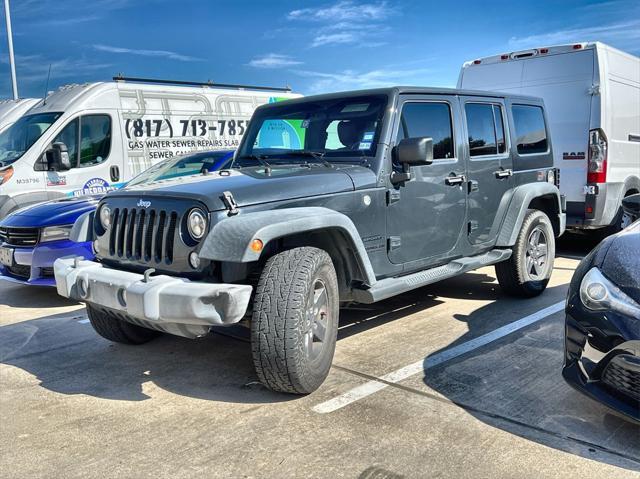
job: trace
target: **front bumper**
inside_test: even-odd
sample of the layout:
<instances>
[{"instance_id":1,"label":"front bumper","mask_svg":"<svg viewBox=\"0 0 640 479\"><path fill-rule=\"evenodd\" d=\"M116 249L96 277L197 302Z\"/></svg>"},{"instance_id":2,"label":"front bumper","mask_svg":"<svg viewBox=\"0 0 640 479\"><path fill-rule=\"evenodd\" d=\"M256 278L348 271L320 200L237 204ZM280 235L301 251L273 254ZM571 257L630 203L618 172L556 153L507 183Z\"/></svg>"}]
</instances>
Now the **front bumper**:
<instances>
[{"instance_id":1,"label":"front bumper","mask_svg":"<svg viewBox=\"0 0 640 479\"><path fill-rule=\"evenodd\" d=\"M600 322L586 316L578 315L574 309L571 314L566 314L565 329L565 363L562 373L568 383L581 392L612 409L616 413L628 420L640 424L640 341L627 333L623 324L616 327L615 315L611 317L604 329Z\"/></svg>"},{"instance_id":2,"label":"front bumper","mask_svg":"<svg viewBox=\"0 0 640 479\"><path fill-rule=\"evenodd\" d=\"M14 259L15 263L12 268L0 264L0 279L20 284L55 287L56 285L53 273L53 265L56 259L67 256L81 256L90 260L94 257L91 246L91 242L82 242L78 243L66 240L41 243L33 247L14 247Z\"/></svg>"},{"instance_id":3,"label":"front bumper","mask_svg":"<svg viewBox=\"0 0 640 479\"><path fill-rule=\"evenodd\" d=\"M120 312L123 319L151 328L186 337L196 337L206 334L211 326L237 323L245 316L251 296L252 287L247 285L194 282L181 278L164 275L150 276L108 268L99 263L78 258L63 258L55 261L54 270L58 293L62 296Z\"/></svg>"}]
</instances>

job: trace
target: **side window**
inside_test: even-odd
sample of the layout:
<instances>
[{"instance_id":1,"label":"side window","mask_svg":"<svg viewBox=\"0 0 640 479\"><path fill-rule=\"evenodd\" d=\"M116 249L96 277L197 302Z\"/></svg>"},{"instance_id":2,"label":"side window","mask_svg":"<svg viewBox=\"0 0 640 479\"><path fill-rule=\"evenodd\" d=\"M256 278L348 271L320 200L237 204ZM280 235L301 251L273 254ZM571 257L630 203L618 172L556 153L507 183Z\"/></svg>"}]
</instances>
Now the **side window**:
<instances>
[{"instance_id":1,"label":"side window","mask_svg":"<svg viewBox=\"0 0 640 479\"><path fill-rule=\"evenodd\" d=\"M53 141L53 143L60 142L64 143L67 148L72 168L76 167L78 159L78 141L79 119L77 118L66 125L61 132L57 135Z\"/></svg>"},{"instance_id":2,"label":"side window","mask_svg":"<svg viewBox=\"0 0 640 479\"><path fill-rule=\"evenodd\" d=\"M451 112L449 105L446 103L430 102L417 102L413 103L405 103L402 110L401 121L397 141L407 138L424 137L430 137L433 141L433 147L434 159L446 159L455 157L454 151Z\"/></svg>"},{"instance_id":3,"label":"side window","mask_svg":"<svg viewBox=\"0 0 640 479\"><path fill-rule=\"evenodd\" d=\"M512 105L512 112L516 138L517 150L519 154L526 154L543 153L548 150L548 144L542 107L527 105Z\"/></svg>"},{"instance_id":4,"label":"side window","mask_svg":"<svg viewBox=\"0 0 640 479\"><path fill-rule=\"evenodd\" d=\"M81 118L80 133L80 148L79 167L84 167L99 164L105 161L109 155L111 144L111 118L107 115L88 115Z\"/></svg>"},{"instance_id":5,"label":"side window","mask_svg":"<svg viewBox=\"0 0 640 479\"><path fill-rule=\"evenodd\" d=\"M493 104L466 103L465 107L470 155L472 157L478 156L497 155L496 134L494 120Z\"/></svg>"}]
</instances>

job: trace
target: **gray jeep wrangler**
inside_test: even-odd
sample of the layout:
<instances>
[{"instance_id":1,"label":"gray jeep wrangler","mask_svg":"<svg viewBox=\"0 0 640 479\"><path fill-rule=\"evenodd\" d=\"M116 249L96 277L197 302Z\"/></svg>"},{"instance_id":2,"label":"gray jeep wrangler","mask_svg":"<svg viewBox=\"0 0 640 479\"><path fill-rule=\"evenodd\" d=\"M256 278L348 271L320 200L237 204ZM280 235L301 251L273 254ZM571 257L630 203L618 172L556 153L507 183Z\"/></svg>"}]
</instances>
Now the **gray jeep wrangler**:
<instances>
[{"instance_id":1,"label":"gray jeep wrangler","mask_svg":"<svg viewBox=\"0 0 640 479\"><path fill-rule=\"evenodd\" d=\"M213 326L241 323L250 326L254 366L262 383L273 390L301 394L315 391L328 375L335 349L340 306L349 303L371 303L494 263L499 283L507 293L525 298L541 294L552 272L556 237L564 232L565 222L543 104L540 99L456 90L398 87L308 97L270 104L257 108L229 169L173 178L170 170L153 184L111 192L101 201L95 213L86 214L74 224L72 239L93 240L96 262L70 257L55 261L55 275L59 294L86 303L90 322L100 335L116 343L141 344L164 332L191 338L207 334Z\"/></svg>"}]
</instances>

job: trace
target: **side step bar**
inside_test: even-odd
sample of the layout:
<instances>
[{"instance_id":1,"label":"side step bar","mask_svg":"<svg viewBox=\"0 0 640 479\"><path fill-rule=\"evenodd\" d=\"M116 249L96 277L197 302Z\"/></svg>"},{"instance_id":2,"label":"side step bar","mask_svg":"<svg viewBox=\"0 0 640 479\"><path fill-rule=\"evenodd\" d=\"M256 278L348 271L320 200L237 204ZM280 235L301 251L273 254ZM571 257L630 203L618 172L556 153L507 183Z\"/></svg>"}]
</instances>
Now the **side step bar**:
<instances>
[{"instance_id":1,"label":"side step bar","mask_svg":"<svg viewBox=\"0 0 640 479\"><path fill-rule=\"evenodd\" d=\"M427 285L485 266L501 262L510 258L512 249L494 249L484 254L473 257L457 259L445 265L403 276L384 279L379 281L372 287L368 289L353 289L354 299L358 302L369 304Z\"/></svg>"}]
</instances>

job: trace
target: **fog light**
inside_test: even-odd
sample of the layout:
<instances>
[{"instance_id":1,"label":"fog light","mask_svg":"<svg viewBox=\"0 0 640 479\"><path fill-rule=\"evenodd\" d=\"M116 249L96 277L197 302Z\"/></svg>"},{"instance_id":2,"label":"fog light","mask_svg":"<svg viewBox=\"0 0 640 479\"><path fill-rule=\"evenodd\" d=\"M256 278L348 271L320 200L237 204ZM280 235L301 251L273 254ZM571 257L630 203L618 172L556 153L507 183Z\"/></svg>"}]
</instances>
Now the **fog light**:
<instances>
[{"instance_id":1,"label":"fog light","mask_svg":"<svg viewBox=\"0 0 640 479\"><path fill-rule=\"evenodd\" d=\"M251 242L250 247L250 249L255 252L258 253L262 251L263 247L263 242L259 239L255 239Z\"/></svg>"},{"instance_id":2,"label":"fog light","mask_svg":"<svg viewBox=\"0 0 640 479\"><path fill-rule=\"evenodd\" d=\"M200 265L200 259L198 254L194 251L189 254L189 262L192 268L197 269Z\"/></svg>"}]
</instances>

